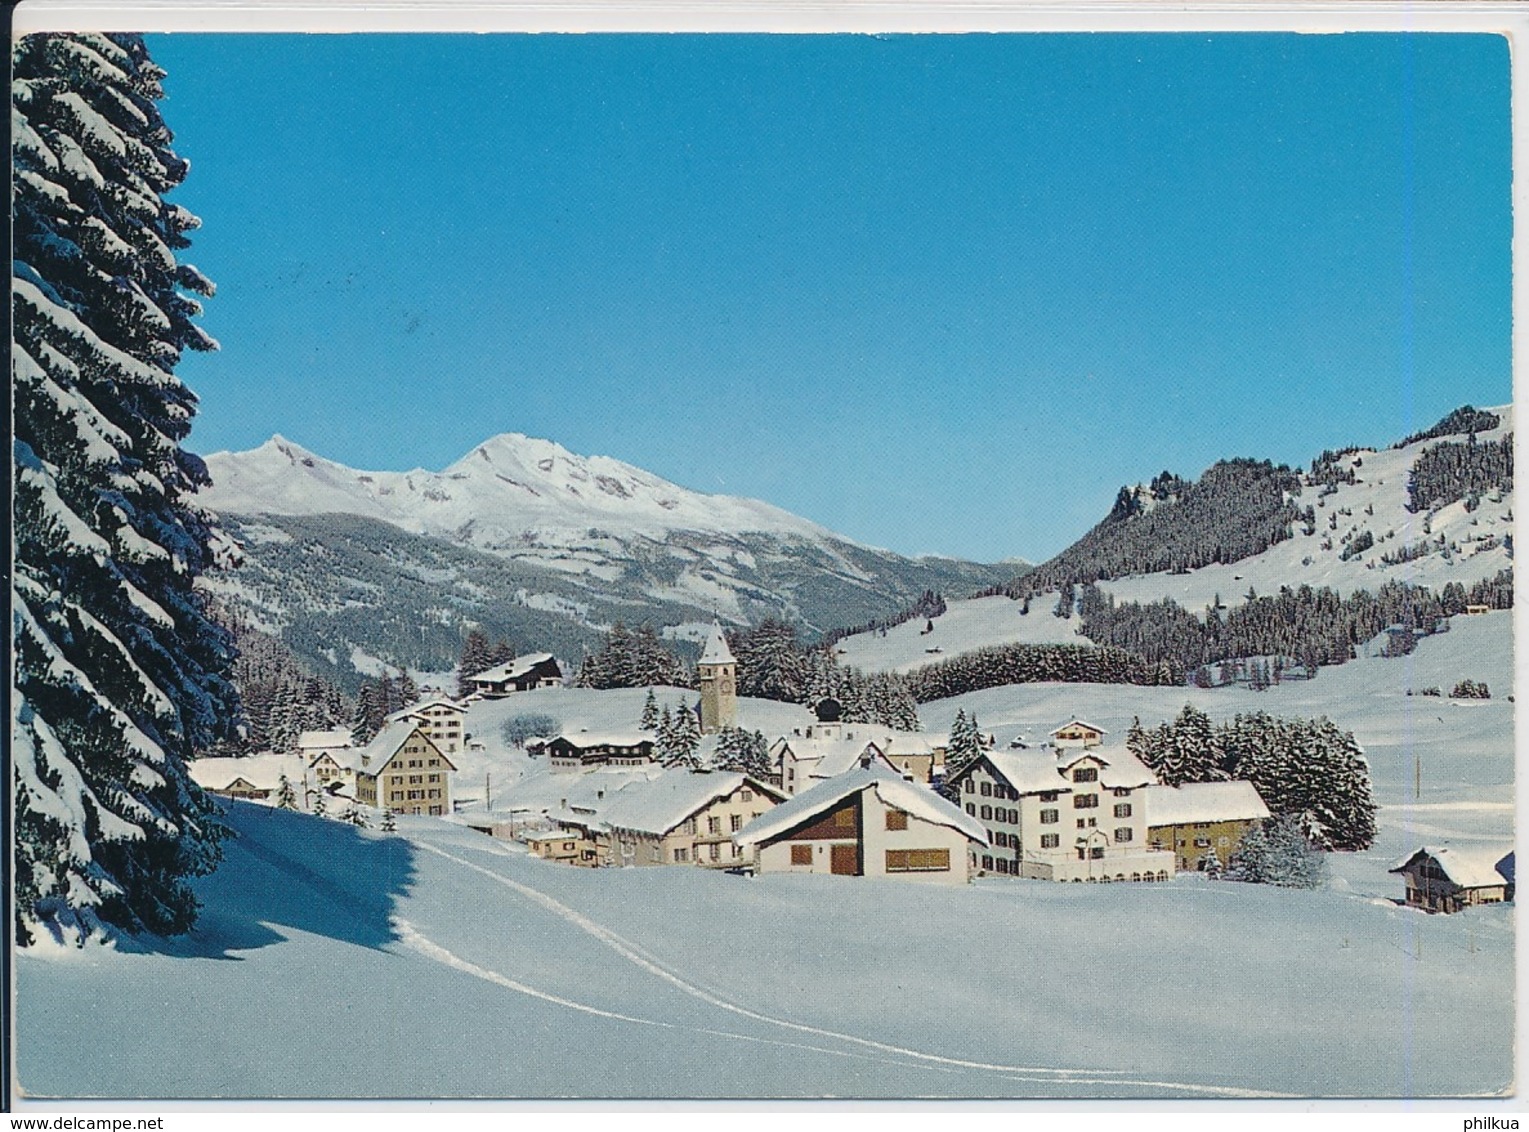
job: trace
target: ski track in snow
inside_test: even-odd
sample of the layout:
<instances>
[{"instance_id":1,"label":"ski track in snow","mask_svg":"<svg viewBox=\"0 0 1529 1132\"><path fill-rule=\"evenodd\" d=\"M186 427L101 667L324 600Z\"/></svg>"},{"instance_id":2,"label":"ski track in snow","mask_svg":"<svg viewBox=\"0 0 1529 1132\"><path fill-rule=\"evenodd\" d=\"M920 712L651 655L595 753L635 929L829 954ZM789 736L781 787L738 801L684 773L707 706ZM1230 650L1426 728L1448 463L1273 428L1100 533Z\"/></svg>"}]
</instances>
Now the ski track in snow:
<instances>
[{"instance_id":1,"label":"ski track in snow","mask_svg":"<svg viewBox=\"0 0 1529 1132\"><path fill-rule=\"evenodd\" d=\"M1008 1078L1067 1084L1129 1085L1210 1096L1265 1099L1293 1099L1298 1095L1232 1086L1201 1085L1178 1082L1132 1079L1119 1076L1120 1071L1005 1065L944 1056L773 1017L736 1004L680 977L615 933L545 893L428 843L410 839L414 846L484 875L512 890L600 941L632 964L709 1005L763 1023L849 1043L936 1066L996 1073ZM438 948L456 967L489 977L489 981L518 990L522 987L504 977L480 969ZM631 1018L555 998L540 991L532 994L579 1009L643 1024L669 1027L674 1024Z\"/></svg>"}]
</instances>

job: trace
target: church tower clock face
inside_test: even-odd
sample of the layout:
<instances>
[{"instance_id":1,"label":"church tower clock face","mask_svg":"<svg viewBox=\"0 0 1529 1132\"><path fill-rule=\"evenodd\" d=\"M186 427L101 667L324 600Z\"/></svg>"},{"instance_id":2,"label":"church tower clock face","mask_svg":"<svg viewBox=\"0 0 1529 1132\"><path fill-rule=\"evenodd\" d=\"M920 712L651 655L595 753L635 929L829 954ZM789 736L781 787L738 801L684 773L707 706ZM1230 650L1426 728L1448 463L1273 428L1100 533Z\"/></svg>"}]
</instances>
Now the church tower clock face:
<instances>
[{"instance_id":1,"label":"church tower clock face","mask_svg":"<svg viewBox=\"0 0 1529 1132\"><path fill-rule=\"evenodd\" d=\"M733 683L730 677L724 675L720 682L720 691L725 694L733 692Z\"/></svg>"}]
</instances>

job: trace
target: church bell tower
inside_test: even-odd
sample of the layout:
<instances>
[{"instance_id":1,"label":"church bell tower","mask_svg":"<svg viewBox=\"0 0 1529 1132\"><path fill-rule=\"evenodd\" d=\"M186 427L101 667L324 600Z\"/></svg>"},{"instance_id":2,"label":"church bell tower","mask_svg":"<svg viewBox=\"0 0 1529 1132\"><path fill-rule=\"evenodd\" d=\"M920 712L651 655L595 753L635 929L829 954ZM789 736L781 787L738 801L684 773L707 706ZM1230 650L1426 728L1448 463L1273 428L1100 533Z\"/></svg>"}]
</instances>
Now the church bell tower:
<instances>
[{"instance_id":1,"label":"church bell tower","mask_svg":"<svg viewBox=\"0 0 1529 1132\"><path fill-rule=\"evenodd\" d=\"M698 671L701 693L701 730L705 735L736 725L737 704L736 689L736 661L727 644L719 623L715 622L698 663Z\"/></svg>"}]
</instances>

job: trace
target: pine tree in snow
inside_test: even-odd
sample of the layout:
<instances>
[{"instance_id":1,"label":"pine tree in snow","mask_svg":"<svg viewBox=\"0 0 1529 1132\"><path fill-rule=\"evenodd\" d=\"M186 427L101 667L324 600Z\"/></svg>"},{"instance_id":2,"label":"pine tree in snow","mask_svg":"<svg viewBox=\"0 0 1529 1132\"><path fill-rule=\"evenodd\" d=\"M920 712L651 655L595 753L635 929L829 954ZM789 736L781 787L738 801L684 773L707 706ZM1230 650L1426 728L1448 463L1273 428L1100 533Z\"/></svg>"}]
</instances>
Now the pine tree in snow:
<instances>
[{"instance_id":1,"label":"pine tree in snow","mask_svg":"<svg viewBox=\"0 0 1529 1132\"><path fill-rule=\"evenodd\" d=\"M490 647L487 635L480 628L473 628L467 633L459 659L457 673L457 693L459 697L465 697L476 689L469 679L493 666L490 660Z\"/></svg>"},{"instance_id":2,"label":"pine tree in snow","mask_svg":"<svg viewBox=\"0 0 1529 1132\"><path fill-rule=\"evenodd\" d=\"M387 808L384 813L383 819L380 827L382 832L389 833L396 832L397 827L395 813L391 808Z\"/></svg>"},{"instance_id":3,"label":"pine tree in snow","mask_svg":"<svg viewBox=\"0 0 1529 1132\"><path fill-rule=\"evenodd\" d=\"M701 738L700 724L697 713L684 703L677 706L671 718L670 737L666 765L681 766L694 770L701 768L701 760L698 752Z\"/></svg>"},{"instance_id":4,"label":"pine tree in snow","mask_svg":"<svg viewBox=\"0 0 1529 1132\"><path fill-rule=\"evenodd\" d=\"M220 538L191 498L208 479L202 460L182 450L197 399L172 373L184 349L216 348L193 320L213 285L193 267L176 260L197 220L163 198L188 172L157 110L163 76L137 35L26 36L13 45L13 348L14 430L13 561L15 924L19 943L30 943L39 927L75 939L111 924L130 931L181 932L192 926L197 908L186 878L213 868L218 857L216 811L186 775L185 760L238 733L238 697L227 676L233 652L228 634L214 625L192 583L214 563Z\"/></svg>"},{"instance_id":5,"label":"pine tree in snow","mask_svg":"<svg viewBox=\"0 0 1529 1132\"><path fill-rule=\"evenodd\" d=\"M323 817L327 815L326 791L321 787L315 791L315 796L313 805L311 809L312 814L319 817Z\"/></svg>"},{"instance_id":6,"label":"pine tree in snow","mask_svg":"<svg viewBox=\"0 0 1529 1132\"><path fill-rule=\"evenodd\" d=\"M712 765L713 769L737 772L762 779L770 772L768 742L761 731L747 732L734 726L720 729Z\"/></svg>"},{"instance_id":7,"label":"pine tree in snow","mask_svg":"<svg viewBox=\"0 0 1529 1132\"><path fill-rule=\"evenodd\" d=\"M1213 879L1221 877L1224 868L1215 848L1211 846L1203 859L1202 870L1206 876Z\"/></svg>"},{"instance_id":8,"label":"pine tree in snow","mask_svg":"<svg viewBox=\"0 0 1529 1132\"><path fill-rule=\"evenodd\" d=\"M653 731L657 728L659 720L659 710L654 689L650 687L644 702L639 723L639 730L648 731Z\"/></svg>"},{"instance_id":9,"label":"pine tree in snow","mask_svg":"<svg viewBox=\"0 0 1529 1132\"><path fill-rule=\"evenodd\" d=\"M975 712L969 718L963 709L959 709L951 729L945 760L945 777L947 781L960 773L982 754L981 736Z\"/></svg>"},{"instance_id":10,"label":"pine tree in snow","mask_svg":"<svg viewBox=\"0 0 1529 1132\"><path fill-rule=\"evenodd\" d=\"M279 787L277 799L277 808L289 810L297 809L294 789L287 775L282 773L279 780Z\"/></svg>"}]
</instances>

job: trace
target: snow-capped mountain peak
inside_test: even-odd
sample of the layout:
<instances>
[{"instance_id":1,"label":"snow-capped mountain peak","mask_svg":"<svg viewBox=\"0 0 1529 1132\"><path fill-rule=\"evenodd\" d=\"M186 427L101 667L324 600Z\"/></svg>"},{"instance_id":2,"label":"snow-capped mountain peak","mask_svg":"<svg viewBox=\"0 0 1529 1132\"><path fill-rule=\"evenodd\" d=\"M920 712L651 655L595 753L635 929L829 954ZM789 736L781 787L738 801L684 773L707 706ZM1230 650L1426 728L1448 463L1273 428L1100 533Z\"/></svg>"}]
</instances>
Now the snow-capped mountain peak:
<instances>
[{"instance_id":1,"label":"snow-capped mountain peak","mask_svg":"<svg viewBox=\"0 0 1529 1132\"><path fill-rule=\"evenodd\" d=\"M761 532L819 541L836 536L816 524L760 501L696 492L610 457L578 455L549 440L508 432L487 439L443 471L360 471L327 459L279 435L248 452L215 452L206 458L214 483L202 496L213 509L240 514L295 515L346 513L387 521L413 533L456 537L469 528L471 542L488 551L525 543L527 537L560 542L563 533L586 539L591 528L617 536L661 537L674 531L726 534Z\"/></svg>"}]
</instances>

